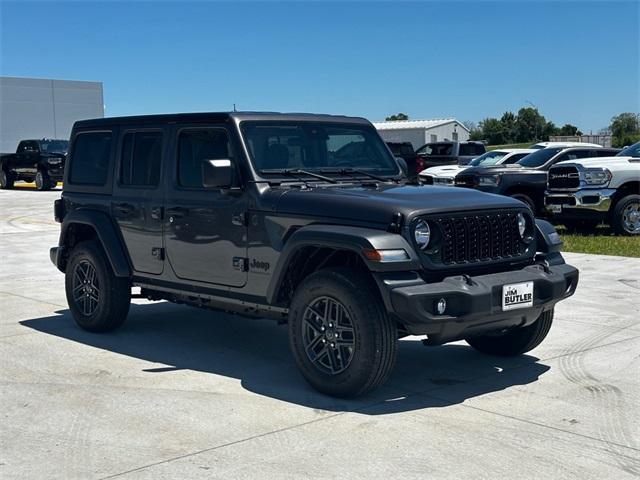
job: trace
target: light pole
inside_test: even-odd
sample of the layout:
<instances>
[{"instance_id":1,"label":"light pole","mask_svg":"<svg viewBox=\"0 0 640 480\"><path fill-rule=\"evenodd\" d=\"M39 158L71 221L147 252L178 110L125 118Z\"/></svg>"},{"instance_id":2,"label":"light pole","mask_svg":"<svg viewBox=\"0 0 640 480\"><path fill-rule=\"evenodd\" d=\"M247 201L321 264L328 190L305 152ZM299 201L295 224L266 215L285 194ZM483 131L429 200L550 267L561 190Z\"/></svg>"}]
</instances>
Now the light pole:
<instances>
[{"instance_id":1,"label":"light pole","mask_svg":"<svg viewBox=\"0 0 640 480\"><path fill-rule=\"evenodd\" d=\"M538 139L538 137L537 118L534 124L534 131L535 139L533 140L537 141ZM537 106L533 103L530 101L525 99L525 103L526 103L532 106L535 110L538 115L539 115L539 111Z\"/></svg>"}]
</instances>

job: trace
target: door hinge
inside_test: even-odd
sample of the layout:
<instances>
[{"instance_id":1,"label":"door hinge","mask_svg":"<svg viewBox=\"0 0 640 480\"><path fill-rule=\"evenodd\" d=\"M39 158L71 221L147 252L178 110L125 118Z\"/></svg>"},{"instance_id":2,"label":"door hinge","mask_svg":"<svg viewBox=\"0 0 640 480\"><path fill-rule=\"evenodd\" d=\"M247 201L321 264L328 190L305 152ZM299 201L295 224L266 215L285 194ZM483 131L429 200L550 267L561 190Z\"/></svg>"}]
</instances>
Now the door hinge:
<instances>
[{"instance_id":1,"label":"door hinge","mask_svg":"<svg viewBox=\"0 0 640 480\"><path fill-rule=\"evenodd\" d=\"M233 268L237 270L245 272L248 271L248 258L240 257L233 257Z\"/></svg>"},{"instance_id":2,"label":"door hinge","mask_svg":"<svg viewBox=\"0 0 640 480\"><path fill-rule=\"evenodd\" d=\"M248 226L248 216L247 212L238 212L240 213L236 213L232 214L232 222L234 225L243 226Z\"/></svg>"},{"instance_id":3,"label":"door hinge","mask_svg":"<svg viewBox=\"0 0 640 480\"><path fill-rule=\"evenodd\" d=\"M152 256L158 260L164 260L164 250L166 249L159 247L153 247L152 250Z\"/></svg>"}]
</instances>

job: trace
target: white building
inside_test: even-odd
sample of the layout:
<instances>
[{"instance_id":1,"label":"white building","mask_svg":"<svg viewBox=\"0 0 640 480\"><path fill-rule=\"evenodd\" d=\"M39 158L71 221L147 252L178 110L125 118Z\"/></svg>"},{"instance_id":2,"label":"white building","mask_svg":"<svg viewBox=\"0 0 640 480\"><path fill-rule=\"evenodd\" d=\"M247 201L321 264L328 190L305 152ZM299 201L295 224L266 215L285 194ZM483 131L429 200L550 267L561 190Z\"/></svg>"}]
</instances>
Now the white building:
<instances>
[{"instance_id":1,"label":"white building","mask_svg":"<svg viewBox=\"0 0 640 480\"><path fill-rule=\"evenodd\" d=\"M62 80L9 77L0 77L0 152L14 152L20 139L37 138L51 138L68 139L74 122L83 119L104 117L103 87L101 82L68 81Z\"/></svg>"},{"instance_id":2,"label":"white building","mask_svg":"<svg viewBox=\"0 0 640 480\"><path fill-rule=\"evenodd\" d=\"M446 140L453 141L468 141L470 133L468 129L454 118L447 118L445 119L396 121L374 122L373 124L379 132L382 138L388 142L411 142L415 150L427 143Z\"/></svg>"}]
</instances>

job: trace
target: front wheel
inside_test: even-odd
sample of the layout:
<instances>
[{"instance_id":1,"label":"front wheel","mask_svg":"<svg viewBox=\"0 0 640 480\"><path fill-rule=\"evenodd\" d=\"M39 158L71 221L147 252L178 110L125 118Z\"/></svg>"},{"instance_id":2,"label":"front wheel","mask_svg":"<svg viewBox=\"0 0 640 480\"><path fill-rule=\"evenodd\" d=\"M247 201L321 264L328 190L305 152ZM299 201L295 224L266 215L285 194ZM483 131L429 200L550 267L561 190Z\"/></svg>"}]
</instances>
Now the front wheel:
<instances>
[{"instance_id":1,"label":"front wheel","mask_svg":"<svg viewBox=\"0 0 640 480\"><path fill-rule=\"evenodd\" d=\"M614 208L611 222L614 230L618 235L624 235L635 236L640 235L640 195L632 194L621 198L616 204Z\"/></svg>"},{"instance_id":2,"label":"front wheel","mask_svg":"<svg viewBox=\"0 0 640 480\"><path fill-rule=\"evenodd\" d=\"M385 382L389 376L395 363L397 344L397 327L394 321L388 317L367 275L354 270L343 268L333 268L316 272L305 279L295 292L289 314L289 341L295 360L305 379L319 392L338 397L354 397L370 391Z\"/></svg>"},{"instance_id":3,"label":"front wheel","mask_svg":"<svg viewBox=\"0 0 640 480\"><path fill-rule=\"evenodd\" d=\"M51 189L51 181L48 174L42 170L38 170L35 177L35 183L37 190L42 191Z\"/></svg>"},{"instance_id":4,"label":"front wheel","mask_svg":"<svg viewBox=\"0 0 640 480\"><path fill-rule=\"evenodd\" d=\"M528 195L520 193L516 193L511 195L509 195L513 198L522 202L526 204L535 215L536 212L536 208L535 203Z\"/></svg>"},{"instance_id":5,"label":"front wheel","mask_svg":"<svg viewBox=\"0 0 640 480\"><path fill-rule=\"evenodd\" d=\"M77 324L85 330L93 332L103 332L115 329L122 325L127 316L130 305L130 290L129 279L115 276L100 246L91 240L76 245L72 251L65 272L65 286L67 301L74 319Z\"/></svg>"},{"instance_id":6,"label":"front wheel","mask_svg":"<svg viewBox=\"0 0 640 480\"><path fill-rule=\"evenodd\" d=\"M533 324L499 333L473 337L465 339L468 344L477 350L486 354L502 356L515 356L523 354L537 347L546 337L551 327L554 313L553 309L542 313Z\"/></svg>"}]
</instances>

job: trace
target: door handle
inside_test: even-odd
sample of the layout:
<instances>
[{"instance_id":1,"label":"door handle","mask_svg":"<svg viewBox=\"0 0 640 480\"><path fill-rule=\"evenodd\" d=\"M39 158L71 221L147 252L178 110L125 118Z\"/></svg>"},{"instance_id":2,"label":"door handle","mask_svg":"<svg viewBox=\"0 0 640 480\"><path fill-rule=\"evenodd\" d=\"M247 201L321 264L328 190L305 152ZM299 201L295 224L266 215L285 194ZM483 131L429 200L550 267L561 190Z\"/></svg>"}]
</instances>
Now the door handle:
<instances>
[{"instance_id":1,"label":"door handle","mask_svg":"<svg viewBox=\"0 0 640 480\"><path fill-rule=\"evenodd\" d=\"M130 214L133 210L133 205L126 203L118 203L113 205L116 211L123 214Z\"/></svg>"},{"instance_id":2,"label":"door handle","mask_svg":"<svg viewBox=\"0 0 640 480\"><path fill-rule=\"evenodd\" d=\"M184 207L173 207L167 209L166 213L169 218L170 223L171 222L173 218L181 218L187 215L188 213L188 209Z\"/></svg>"},{"instance_id":3,"label":"door handle","mask_svg":"<svg viewBox=\"0 0 640 480\"><path fill-rule=\"evenodd\" d=\"M151 218L155 220L159 220L162 219L163 215L163 207L158 206L156 207L151 207L150 210L150 214Z\"/></svg>"}]
</instances>

